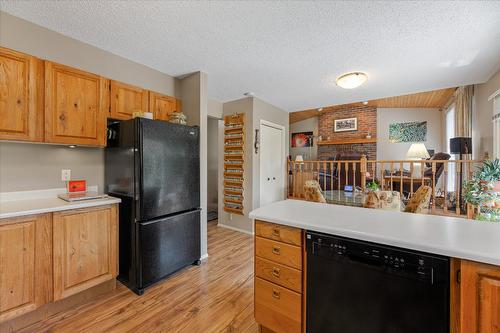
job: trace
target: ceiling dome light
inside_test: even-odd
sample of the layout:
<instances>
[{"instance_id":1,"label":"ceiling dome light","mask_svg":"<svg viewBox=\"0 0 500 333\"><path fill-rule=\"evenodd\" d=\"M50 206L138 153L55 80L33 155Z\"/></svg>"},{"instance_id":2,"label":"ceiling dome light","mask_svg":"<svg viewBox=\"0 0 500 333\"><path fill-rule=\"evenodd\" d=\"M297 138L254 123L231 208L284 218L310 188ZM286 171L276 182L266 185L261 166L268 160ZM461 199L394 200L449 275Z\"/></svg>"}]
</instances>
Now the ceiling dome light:
<instances>
[{"instance_id":1,"label":"ceiling dome light","mask_svg":"<svg viewBox=\"0 0 500 333\"><path fill-rule=\"evenodd\" d=\"M366 74L362 72L353 72L351 73L347 73L340 76L336 79L336 84L341 87L345 89L352 89L358 87L367 81L368 78Z\"/></svg>"}]
</instances>

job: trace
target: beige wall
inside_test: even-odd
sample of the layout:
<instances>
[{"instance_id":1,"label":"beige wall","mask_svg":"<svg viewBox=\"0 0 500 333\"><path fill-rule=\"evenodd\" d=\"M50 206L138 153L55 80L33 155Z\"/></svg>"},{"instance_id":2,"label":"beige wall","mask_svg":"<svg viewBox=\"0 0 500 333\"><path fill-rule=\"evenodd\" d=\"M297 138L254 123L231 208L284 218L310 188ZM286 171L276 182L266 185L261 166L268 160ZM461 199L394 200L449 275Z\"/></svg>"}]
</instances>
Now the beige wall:
<instances>
[{"instance_id":1,"label":"beige wall","mask_svg":"<svg viewBox=\"0 0 500 333\"><path fill-rule=\"evenodd\" d=\"M108 78L139 86L151 90L179 97L180 93L179 80L171 76L162 73L149 67L139 64L93 46L65 36L11 15L0 11L0 45L47 60L53 61L104 76Z\"/></svg>"},{"instance_id":2,"label":"beige wall","mask_svg":"<svg viewBox=\"0 0 500 333\"><path fill-rule=\"evenodd\" d=\"M236 113L245 113L245 132L244 175L244 200L243 204L244 208L244 215L229 214L224 211L223 197L223 167L219 167L219 197L218 224L252 233L252 221L248 218L248 214L252 209L252 159L252 150L253 140L252 136L253 98L249 97L224 103L223 108L223 116ZM219 150L219 160L223 162L223 149ZM220 161L218 166L221 166Z\"/></svg>"},{"instance_id":3,"label":"beige wall","mask_svg":"<svg viewBox=\"0 0 500 333\"><path fill-rule=\"evenodd\" d=\"M219 150L219 224L253 234L253 222L248 217L249 212L258 207L260 200L260 155L254 153L254 141L255 129L260 129L260 121L263 120L285 127L285 138L288 138L289 126L289 113L255 97L248 97L223 104L223 115L238 113L245 113L245 150L244 173L244 215L230 214L223 211L223 168L221 167L223 158L223 150ZM285 154L283 157L284 161L288 152L288 145L285 143Z\"/></svg>"},{"instance_id":4,"label":"beige wall","mask_svg":"<svg viewBox=\"0 0 500 333\"><path fill-rule=\"evenodd\" d=\"M218 161L219 157L218 155L219 145L218 138L219 126L223 131L223 121L216 118L208 118L207 137L207 207L208 211L218 211Z\"/></svg>"},{"instance_id":5,"label":"beige wall","mask_svg":"<svg viewBox=\"0 0 500 333\"><path fill-rule=\"evenodd\" d=\"M125 82L170 95L181 97L180 81L173 77L68 37L0 11L0 45L9 48L36 56L43 59L54 61L98 74L113 79ZM100 148L85 148L81 147L71 150L64 146L59 146L43 144L15 143L0 142L0 192L36 189L58 188L65 186L60 180L61 168L71 168L73 178L80 178L87 179L89 185L98 185L102 190L104 182L104 151Z\"/></svg>"},{"instance_id":6,"label":"beige wall","mask_svg":"<svg viewBox=\"0 0 500 333\"><path fill-rule=\"evenodd\" d=\"M208 116L210 117L222 119L223 111L223 103L213 99L208 98Z\"/></svg>"},{"instance_id":7,"label":"beige wall","mask_svg":"<svg viewBox=\"0 0 500 333\"><path fill-rule=\"evenodd\" d=\"M285 140L284 148L285 148L284 154L282 158L284 162L283 165L285 165L289 150L288 145L286 141L289 136L289 113L270 104L257 98L253 98L253 126L252 137L255 137L255 130L260 128L261 120L267 121L277 125L283 126L285 130L284 136ZM252 173L253 209L260 207L260 153L256 154L252 149L253 162ZM254 138L250 141L253 147ZM284 175L284 180L286 180L287 175ZM283 188L283 193L285 193L285 188ZM286 182L283 183L285 186Z\"/></svg>"},{"instance_id":8,"label":"beige wall","mask_svg":"<svg viewBox=\"0 0 500 333\"><path fill-rule=\"evenodd\" d=\"M207 255L207 162L207 124L208 98L207 94L208 82L207 74L202 72L196 72L181 79L181 97L183 104L183 111L187 118L188 125L193 126L199 126L200 130L200 189L201 217L200 226L201 248L201 256L204 257Z\"/></svg>"},{"instance_id":9,"label":"beige wall","mask_svg":"<svg viewBox=\"0 0 500 333\"><path fill-rule=\"evenodd\" d=\"M298 154L302 155L304 160L317 160L317 152L318 150L317 141L316 137L313 141L313 147L299 147L291 148L291 134L299 132L308 132L312 131L314 136L317 137L318 135L318 121L319 117L313 117L298 122L292 123L288 126L290 127L289 140L287 144L290 148L290 153L293 161Z\"/></svg>"},{"instance_id":10,"label":"beige wall","mask_svg":"<svg viewBox=\"0 0 500 333\"><path fill-rule=\"evenodd\" d=\"M411 144L410 142L406 143L393 143L389 142L389 125L392 123L398 123L420 121L427 121L427 141L424 143L427 149L433 149L436 153L442 151L442 112L437 109L405 108L377 108L377 160L397 160L406 159L406 154Z\"/></svg>"},{"instance_id":11,"label":"beige wall","mask_svg":"<svg viewBox=\"0 0 500 333\"><path fill-rule=\"evenodd\" d=\"M487 151L491 157L493 149L493 128L492 124L493 106L493 100L488 101L489 96L500 89L500 69L485 83L476 85L474 87L473 128L472 134L473 138L473 155L475 159L482 159Z\"/></svg>"},{"instance_id":12,"label":"beige wall","mask_svg":"<svg viewBox=\"0 0 500 333\"><path fill-rule=\"evenodd\" d=\"M78 147L73 149L66 146L38 144L19 143L9 142L0 142L0 192L9 192L38 189L59 188L65 187L65 183L61 181L61 169L71 169L72 179L86 179L89 185L97 185L102 186L104 177L103 156L103 149L83 147ZM103 186L98 188L102 190Z\"/></svg>"}]
</instances>

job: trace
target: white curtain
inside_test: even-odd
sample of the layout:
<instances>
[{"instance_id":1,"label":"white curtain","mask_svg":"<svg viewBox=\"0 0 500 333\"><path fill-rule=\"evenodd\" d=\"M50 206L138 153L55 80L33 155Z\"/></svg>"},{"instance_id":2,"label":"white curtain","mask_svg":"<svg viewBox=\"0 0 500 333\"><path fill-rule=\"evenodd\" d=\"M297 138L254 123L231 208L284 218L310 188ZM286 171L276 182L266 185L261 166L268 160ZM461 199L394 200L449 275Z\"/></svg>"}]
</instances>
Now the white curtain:
<instances>
[{"instance_id":1,"label":"white curtain","mask_svg":"<svg viewBox=\"0 0 500 333\"><path fill-rule=\"evenodd\" d=\"M494 97L494 101L493 122L493 158L500 158L500 93Z\"/></svg>"},{"instance_id":2,"label":"white curtain","mask_svg":"<svg viewBox=\"0 0 500 333\"><path fill-rule=\"evenodd\" d=\"M463 86L457 88L456 92L455 109L455 137L471 137L472 133L472 100L474 92L473 86Z\"/></svg>"},{"instance_id":3,"label":"white curtain","mask_svg":"<svg viewBox=\"0 0 500 333\"><path fill-rule=\"evenodd\" d=\"M451 156L451 160L455 160L455 155L450 153L450 139L455 137L455 106L453 103L446 112L445 117L445 134L447 151ZM453 192L455 189L455 163L449 163L448 166L447 183L446 190L449 192Z\"/></svg>"}]
</instances>

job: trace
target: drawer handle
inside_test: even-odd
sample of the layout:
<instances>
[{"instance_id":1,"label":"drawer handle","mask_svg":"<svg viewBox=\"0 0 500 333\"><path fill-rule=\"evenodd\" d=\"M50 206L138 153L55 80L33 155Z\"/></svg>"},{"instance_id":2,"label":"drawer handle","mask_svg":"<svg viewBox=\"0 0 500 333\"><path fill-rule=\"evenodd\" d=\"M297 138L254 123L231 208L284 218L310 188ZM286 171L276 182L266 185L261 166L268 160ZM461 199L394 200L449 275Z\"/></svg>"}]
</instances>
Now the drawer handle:
<instances>
[{"instance_id":1,"label":"drawer handle","mask_svg":"<svg viewBox=\"0 0 500 333\"><path fill-rule=\"evenodd\" d=\"M278 228L274 228L272 232L272 235L275 237L280 237L280 230Z\"/></svg>"},{"instance_id":2,"label":"drawer handle","mask_svg":"<svg viewBox=\"0 0 500 333\"><path fill-rule=\"evenodd\" d=\"M272 292L272 296L277 299L280 299L280 291L273 289Z\"/></svg>"},{"instance_id":3,"label":"drawer handle","mask_svg":"<svg viewBox=\"0 0 500 333\"><path fill-rule=\"evenodd\" d=\"M273 254L280 255L280 248L276 246L273 246L272 251Z\"/></svg>"},{"instance_id":4,"label":"drawer handle","mask_svg":"<svg viewBox=\"0 0 500 333\"><path fill-rule=\"evenodd\" d=\"M276 267L273 267L272 271L272 275L277 278L281 277L280 276L280 269Z\"/></svg>"}]
</instances>

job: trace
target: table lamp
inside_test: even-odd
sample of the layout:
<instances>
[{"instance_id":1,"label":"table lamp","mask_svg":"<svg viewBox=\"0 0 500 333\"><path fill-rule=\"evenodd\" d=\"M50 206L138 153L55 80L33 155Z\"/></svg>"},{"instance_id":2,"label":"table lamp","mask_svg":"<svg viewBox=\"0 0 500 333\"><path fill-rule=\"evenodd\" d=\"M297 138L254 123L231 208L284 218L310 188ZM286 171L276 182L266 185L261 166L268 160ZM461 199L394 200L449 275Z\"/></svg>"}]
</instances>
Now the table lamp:
<instances>
[{"instance_id":1,"label":"table lamp","mask_svg":"<svg viewBox=\"0 0 500 333\"><path fill-rule=\"evenodd\" d=\"M413 143L407 152L406 157L411 160L420 160L430 158L430 156L425 145L422 143ZM420 177L422 174L421 164L419 163L413 163L413 177ZM402 172L402 170L399 171Z\"/></svg>"},{"instance_id":2,"label":"table lamp","mask_svg":"<svg viewBox=\"0 0 500 333\"><path fill-rule=\"evenodd\" d=\"M303 162L304 160L303 161L303 156L301 155L296 155L295 160L295 162Z\"/></svg>"}]
</instances>

